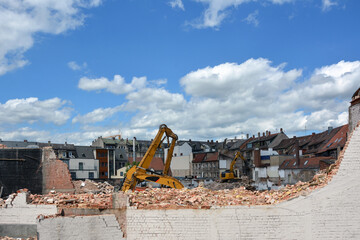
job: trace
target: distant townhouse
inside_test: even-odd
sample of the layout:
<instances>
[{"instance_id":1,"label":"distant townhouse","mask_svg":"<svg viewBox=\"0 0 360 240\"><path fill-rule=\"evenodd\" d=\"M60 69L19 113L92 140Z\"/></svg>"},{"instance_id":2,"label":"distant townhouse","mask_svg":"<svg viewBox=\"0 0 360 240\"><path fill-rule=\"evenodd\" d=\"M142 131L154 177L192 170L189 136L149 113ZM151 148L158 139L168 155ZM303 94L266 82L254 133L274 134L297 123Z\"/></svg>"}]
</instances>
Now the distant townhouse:
<instances>
[{"instance_id":1,"label":"distant townhouse","mask_svg":"<svg viewBox=\"0 0 360 240\"><path fill-rule=\"evenodd\" d=\"M246 159L244 171L244 175L246 175L252 179L255 175L255 167L259 167L263 164L260 162L266 159L262 159L256 166L255 161L255 150L267 150L271 151L276 146L283 140L288 138L286 134L284 133L282 127L279 133L272 134L270 131L267 131L261 135L259 131L258 137L253 136L252 138L248 138L242 145L240 149L245 159Z\"/></svg>"},{"instance_id":2,"label":"distant townhouse","mask_svg":"<svg viewBox=\"0 0 360 240\"><path fill-rule=\"evenodd\" d=\"M356 90L352 97L350 104L349 111L349 133L351 133L360 121L360 88L357 90Z\"/></svg>"}]
</instances>

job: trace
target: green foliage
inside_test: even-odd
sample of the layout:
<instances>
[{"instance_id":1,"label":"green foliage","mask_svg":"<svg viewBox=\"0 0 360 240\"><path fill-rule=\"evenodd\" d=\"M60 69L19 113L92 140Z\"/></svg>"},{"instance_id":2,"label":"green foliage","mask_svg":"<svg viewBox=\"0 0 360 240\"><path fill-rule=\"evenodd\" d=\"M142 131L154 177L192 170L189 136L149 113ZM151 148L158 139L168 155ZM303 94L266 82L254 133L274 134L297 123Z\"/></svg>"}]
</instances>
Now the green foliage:
<instances>
[{"instance_id":1,"label":"green foliage","mask_svg":"<svg viewBox=\"0 0 360 240\"><path fill-rule=\"evenodd\" d=\"M126 175L129 169L130 169L134 166L138 166L140 162L135 162L137 161L130 163L129 162L125 164L126 169L125 174Z\"/></svg>"}]
</instances>

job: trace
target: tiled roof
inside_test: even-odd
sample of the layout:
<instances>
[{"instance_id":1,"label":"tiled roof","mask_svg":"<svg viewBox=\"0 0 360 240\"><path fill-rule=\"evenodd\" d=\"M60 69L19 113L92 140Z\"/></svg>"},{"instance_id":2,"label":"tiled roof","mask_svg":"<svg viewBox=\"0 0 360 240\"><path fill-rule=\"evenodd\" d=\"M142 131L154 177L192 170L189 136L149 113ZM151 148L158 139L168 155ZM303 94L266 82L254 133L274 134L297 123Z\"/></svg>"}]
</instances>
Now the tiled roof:
<instances>
[{"instance_id":1,"label":"tiled roof","mask_svg":"<svg viewBox=\"0 0 360 240\"><path fill-rule=\"evenodd\" d=\"M266 141L274 139L279 133L273 133L275 134L271 134L267 136L260 136L260 138L258 137L253 140L252 143L260 141Z\"/></svg>"},{"instance_id":2,"label":"tiled roof","mask_svg":"<svg viewBox=\"0 0 360 240\"><path fill-rule=\"evenodd\" d=\"M197 153L199 154L194 154L194 158L192 162L195 163L199 163L203 161L206 155L206 153Z\"/></svg>"},{"instance_id":3,"label":"tiled roof","mask_svg":"<svg viewBox=\"0 0 360 240\"><path fill-rule=\"evenodd\" d=\"M218 154L218 152L214 152L212 153L206 153L206 159L203 161L206 162L218 161L219 152Z\"/></svg>"},{"instance_id":4,"label":"tiled roof","mask_svg":"<svg viewBox=\"0 0 360 240\"><path fill-rule=\"evenodd\" d=\"M163 171L164 167L164 164L162 158L158 157L154 157L151 162L149 167L150 169L154 169L156 171ZM136 161L139 162L142 160L142 157L136 157ZM133 162L133 158L131 157L128 158L129 163L132 163Z\"/></svg>"},{"instance_id":5,"label":"tiled roof","mask_svg":"<svg viewBox=\"0 0 360 240\"><path fill-rule=\"evenodd\" d=\"M320 153L330 150L335 149L339 146L343 148L345 144L347 139L348 125L348 124L344 125L343 125L333 137L317 152Z\"/></svg>"},{"instance_id":6,"label":"tiled roof","mask_svg":"<svg viewBox=\"0 0 360 240\"><path fill-rule=\"evenodd\" d=\"M334 158L331 157L315 157L311 158L300 158L300 166L297 166L296 161L296 159L290 159L286 160L280 165L279 169L319 169L320 161L325 160L329 160Z\"/></svg>"},{"instance_id":7,"label":"tiled roof","mask_svg":"<svg viewBox=\"0 0 360 240\"><path fill-rule=\"evenodd\" d=\"M77 158L84 159L94 159L93 149L92 147L84 146L75 146L76 151L77 155Z\"/></svg>"}]
</instances>

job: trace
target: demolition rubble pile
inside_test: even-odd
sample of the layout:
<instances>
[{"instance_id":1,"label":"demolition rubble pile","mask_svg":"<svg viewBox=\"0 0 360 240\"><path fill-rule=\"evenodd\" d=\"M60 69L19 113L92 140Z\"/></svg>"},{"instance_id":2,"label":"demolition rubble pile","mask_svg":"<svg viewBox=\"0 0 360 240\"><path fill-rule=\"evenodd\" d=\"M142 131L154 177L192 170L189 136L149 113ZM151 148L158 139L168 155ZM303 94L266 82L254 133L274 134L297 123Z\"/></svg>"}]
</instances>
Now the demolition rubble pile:
<instances>
[{"instance_id":1,"label":"demolition rubble pile","mask_svg":"<svg viewBox=\"0 0 360 240\"><path fill-rule=\"evenodd\" d=\"M112 207L112 194L101 194L103 193L97 194L87 193L81 194L59 193L52 191L48 194L44 195L30 194L30 204L54 204L59 207L80 208L93 208L106 209Z\"/></svg>"},{"instance_id":2,"label":"demolition rubble pile","mask_svg":"<svg viewBox=\"0 0 360 240\"><path fill-rule=\"evenodd\" d=\"M236 182L220 182L220 180L207 184L205 184L205 188L212 190L218 190L233 189L237 188L244 187L248 190L255 190L253 186L251 186L251 180L247 179L249 178L245 176L242 176L240 181Z\"/></svg>"},{"instance_id":3,"label":"demolition rubble pile","mask_svg":"<svg viewBox=\"0 0 360 240\"><path fill-rule=\"evenodd\" d=\"M96 182L89 180L84 181L73 181L75 189L75 194L63 193L58 193L54 190L50 191L50 194L42 195L30 194L31 204L54 204L59 207L82 208L95 208L104 209L112 207L112 194L114 191L114 187L106 182Z\"/></svg>"},{"instance_id":4,"label":"demolition rubble pile","mask_svg":"<svg viewBox=\"0 0 360 240\"><path fill-rule=\"evenodd\" d=\"M326 171L319 172L310 182L299 182L294 185L288 185L279 190L261 191L252 191L248 190L243 186L234 189L212 190L205 188L202 186L192 189L185 189L152 188L141 191L128 192L130 204L130 206L140 209L177 209L181 208L206 209L216 206L243 205L265 205L274 204L298 197L302 195L305 196L314 190L322 187L326 185L336 173L340 163L339 159L336 164L334 164Z\"/></svg>"},{"instance_id":5,"label":"demolition rubble pile","mask_svg":"<svg viewBox=\"0 0 360 240\"><path fill-rule=\"evenodd\" d=\"M73 181L73 184L75 188L75 193L78 194L90 193L97 194L109 194L114 192L114 186L105 181L106 182L96 182L86 179L88 180L82 181Z\"/></svg>"}]
</instances>

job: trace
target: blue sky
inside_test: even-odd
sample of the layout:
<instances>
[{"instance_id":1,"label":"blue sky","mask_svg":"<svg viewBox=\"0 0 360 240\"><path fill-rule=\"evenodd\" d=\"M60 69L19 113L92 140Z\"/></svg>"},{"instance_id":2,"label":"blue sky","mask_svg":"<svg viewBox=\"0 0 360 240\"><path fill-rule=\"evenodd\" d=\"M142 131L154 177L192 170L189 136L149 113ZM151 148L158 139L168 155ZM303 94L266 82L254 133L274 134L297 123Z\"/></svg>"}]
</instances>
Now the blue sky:
<instances>
[{"instance_id":1,"label":"blue sky","mask_svg":"<svg viewBox=\"0 0 360 240\"><path fill-rule=\"evenodd\" d=\"M355 0L166 0L63 0L0 0L0 82L2 87L0 97L0 137L4 140L22 140L68 142L87 145L98 136L107 136L121 133L123 137L149 139L153 137L161 123L167 124L180 138L197 140L233 138L268 130L275 132L282 127L289 136L325 130L329 126L335 127L347 123L347 110L351 96L360 86L360 34L358 30L360 2Z\"/></svg>"}]
</instances>

